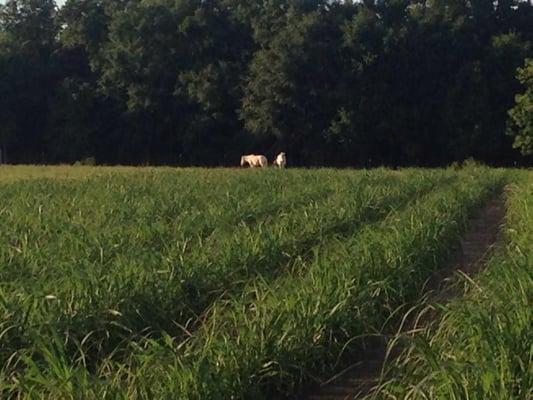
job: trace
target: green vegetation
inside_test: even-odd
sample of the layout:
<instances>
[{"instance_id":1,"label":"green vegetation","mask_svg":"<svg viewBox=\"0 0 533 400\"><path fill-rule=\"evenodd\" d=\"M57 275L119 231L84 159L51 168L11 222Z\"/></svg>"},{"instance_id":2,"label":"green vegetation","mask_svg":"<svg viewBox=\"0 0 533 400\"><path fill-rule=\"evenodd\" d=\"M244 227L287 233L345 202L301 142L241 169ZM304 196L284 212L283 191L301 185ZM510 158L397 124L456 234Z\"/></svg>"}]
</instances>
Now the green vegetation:
<instances>
[{"instance_id":1,"label":"green vegetation","mask_svg":"<svg viewBox=\"0 0 533 400\"><path fill-rule=\"evenodd\" d=\"M525 92L515 96L516 104L509 112L512 124L509 133L515 137L513 146L521 150L522 154L533 154L533 66L533 59L527 59L523 68L518 69L518 78L525 87Z\"/></svg>"},{"instance_id":2,"label":"green vegetation","mask_svg":"<svg viewBox=\"0 0 533 400\"><path fill-rule=\"evenodd\" d=\"M243 153L264 153L271 161L279 151L287 151L289 166L440 166L470 158L499 165L530 164L532 160L513 148L513 138L505 134L509 110L515 106L515 95L527 92L517 79L517 69L533 56L533 4L527 0L260 0L66 0L58 10L56 0L1 0L0 5L0 163L37 163L235 166ZM530 97L520 97L512 114L515 143L525 155L531 151Z\"/></svg>"},{"instance_id":3,"label":"green vegetation","mask_svg":"<svg viewBox=\"0 0 533 400\"><path fill-rule=\"evenodd\" d=\"M75 167L79 172L39 171L32 174L56 175L73 179L6 179L0 185L1 219L0 242L0 397L35 398L139 399L162 398L267 398L298 393L306 382L338 372L362 348L356 337L381 332L401 307L418 302L425 281L454 248L469 216L508 181L509 172L471 165L459 170L318 170L124 169ZM10 170L14 177L32 173L32 168Z\"/></svg>"},{"instance_id":4,"label":"green vegetation","mask_svg":"<svg viewBox=\"0 0 533 400\"><path fill-rule=\"evenodd\" d=\"M32 199L3 216L7 227L2 233L5 240L16 238L4 254L9 263L0 273L0 279L7 282L25 301L17 307L28 312L17 313L17 319L33 321L30 313L42 323L54 321L60 329L68 329L72 336L82 338L88 331L94 331L91 342L118 329L102 327L98 315L107 310L120 310L122 315L120 331L139 334L146 328L176 331L176 323L184 324L198 316L219 295L239 287L250 277L259 273L264 278L282 273L295 257L306 257L313 246L331 235L348 235L365 222L381 218L392 209L430 189L447 176L433 177L433 173L407 172L402 178L386 172L370 172L366 174L334 173L320 171L310 174L245 171L182 172L141 173L142 178L114 176L77 182L39 182L12 184L3 191L3 198L12 203L22 191ZM38 292L41 297L51 293L62 299L73 299L63 306L77 311L73 316L62 307L46 313L26 306ZM90 212L98 201L106 205ZM64 287L56 287L62 281L68 282ZM298 179L298 186L292 185Z\"/></svg>"},{"instance_id":5,"label":"green vegetation","mask_svg":"<svg viewBox=\"0 0 533 400\"><path fill-rule=\"evenodd\" d=\"M389 399L533 399L533 227L533 174L521 173L508 191L508 212L505 243L495 252L484 271L472 279L463 276L458 283L464 285L464 295L446 305L439 305L440 315L438 320L423 332L408 338L405 351L388 373L389 379L374 398Z\"/></svg>"},{"instance_id":6,"label":"green vegetation","mask_svg":"<svg viewBox=\"0 0 533 400\"><path fill-rule=\"evenodd\" d=\"M20 180L27 180L41 178L68 179L83 178L98 175L107 175L119 172L123 173L130 172L139 171L139 168L123 167L101 167L95 168L78 166L74 168L68 165L58 166L48 166L12 165L0 165L0 183L14 182ZM143 169L148 171L148 168Z\"/></svg>"}]
</instances>

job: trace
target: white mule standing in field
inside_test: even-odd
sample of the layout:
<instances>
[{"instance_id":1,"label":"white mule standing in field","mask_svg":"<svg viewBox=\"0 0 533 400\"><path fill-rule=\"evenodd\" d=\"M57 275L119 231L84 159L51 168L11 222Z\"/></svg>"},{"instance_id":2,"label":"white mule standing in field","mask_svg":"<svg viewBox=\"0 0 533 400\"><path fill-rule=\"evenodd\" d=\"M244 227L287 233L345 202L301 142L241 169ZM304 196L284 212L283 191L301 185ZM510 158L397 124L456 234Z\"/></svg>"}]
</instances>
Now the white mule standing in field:
<instances>
[{"instance_id":1,"label":"white mule standing in field","mask_svg":"<svg viewBox=\"0 0 533 400\"><path fill-rule=\"evenodd\" d=\"M273 164L278 166L280 168L285 168L286 164L286 156L285 152L280 152L282 153L279 153L273 163Z\"/></svg>"},{"instance_id":2,"label":"white mule standing in field","mask_svg":"<svg viewBox=\"0 0 533 400\"><path fill-rule=\"evenodd\" d=\"M265 167L268 165L268 161L266 157L262 155L244 155L241 157L241 161L240 165L243 166L247 163L251 168L258 167Z\"/></svg>"}]
</instances>

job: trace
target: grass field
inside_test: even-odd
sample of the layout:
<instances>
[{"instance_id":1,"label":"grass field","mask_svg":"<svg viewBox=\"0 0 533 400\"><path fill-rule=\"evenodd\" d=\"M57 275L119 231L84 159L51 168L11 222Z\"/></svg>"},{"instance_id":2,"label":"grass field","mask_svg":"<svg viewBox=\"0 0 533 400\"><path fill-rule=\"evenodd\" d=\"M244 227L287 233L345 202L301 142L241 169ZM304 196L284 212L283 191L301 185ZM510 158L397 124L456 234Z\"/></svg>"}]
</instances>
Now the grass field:
<instances>
[{"instance_id":1,"label":"grass field","mask_svg":"<svg viewBox=\"0 0 533 400\"><path fill-rule=\"evenodd\" d=\"M116 173L120 172L123 173L130 171L135 171L135 168L123 167L94 167L78 166L74 167L70 166L33 166L19 165L15 166L7 165L0 165L0 183L6 183L21 180L27 180L43 178L57 179L80 178L84 178L97 175L104 175L115 172Z\"/></svg>"},{"instance_id":2,"label":"grass field","mask_svg":"<svg viewBox=\"0 0 533 400\"><path fill-rule=\"evenodd\" d=\"M432 271L442 265L457 243L471 214L505 185L514 182L510 209L511 245L493 261L485 279L522 259L522 273L531 278L531 250L533 241L524 218L530 218L532 176L481 167L435 170L413 169L400 170L275 170L53 167L0 167L0 398L147 399L160 398L191 399L268 398L297 395L303 385L319 377L328 377L345 367L361 348L357 337L382 331L389 321L402 317L396 310L419 301L421 290ZM391 381L383 393L395 394L410 387L408 382ZM525 299L531 298L531 285L525 280ZM434 374L437 383L447 377ZM532 319L524 307L526 322ZM415 378L417 369L409 367Z\"/></svg>"},{"instance_id":3,"label":"grass field","mask_svg":"<svg viewBox=\"0 0 533 400\"><path fill-rule=\"evenodd\" d=\"M464 294L446 305L428 305L439 309L439 318L423 331L407 337L404 353L388 370L388 378L375 398L390 399L533 399L533 175L524 173L514 178L514 183L509 186L507 203L508 215L504 241L494 253L483 271L473 279L461 276L457 282Z\"/></svg>"}]
</instances>

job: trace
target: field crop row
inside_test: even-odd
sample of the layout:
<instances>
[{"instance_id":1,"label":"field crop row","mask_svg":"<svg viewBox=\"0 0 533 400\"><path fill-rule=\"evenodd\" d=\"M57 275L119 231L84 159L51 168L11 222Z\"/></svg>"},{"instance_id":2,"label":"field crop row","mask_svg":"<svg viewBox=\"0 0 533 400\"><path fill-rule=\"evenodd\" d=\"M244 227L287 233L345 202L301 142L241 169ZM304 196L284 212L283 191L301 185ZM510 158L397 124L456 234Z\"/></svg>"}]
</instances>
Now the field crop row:
<instances>
[{"instance_id":1,"label":"field crop row","mask_svg":"<svg viewBox=\"0 0 533 400\"><path fill-rule=\"evenodd\" d=\"M508 214L505 243L496 251L483 272L473 279L464 277L457 283L464 285L464 295L446 305L440 305L440 318L422 333L409 338L404 353L389 370L389 379L374 398L387 399L533 399L533 176L525 173L518 177L508 192Z\"/></svg>"},{"instance_id":2,"label":"field crop row","mask_svg":"<svg viewBox=\"0 0 533 400\"><path fill-rule=\"evenodd\" d=\"M9 223L0 229L0 236L10 244L1 253L0 311L3 315L0 340L0 356L4 365L0 380L2 393L25 396L32 392L44 397L133 398L193 398L219 398L265 396L273 391L291 392L311 375L333 370L340 356L357 350L353 337L377 331L395 307L415 298L428 273L437 267L457 238L469 213L502 183L502 174L482 169L462 172L412 170L400 171L285 171L228 171L202 170L166 171L62 181L41 180L3 185L1 195L8 206L1 211Z\"/></svg>"},{"instance_id":3,"label":"field crop row","mask_svg":"<svg viewBox=\"0 0 533 400\"><path fill-rule=\"evenodd\" d=\"M440 265L445 255L450 251L471 211L501 184L501 176L488 174L474 178L468 176L413 203L405 209L389 215L384 221L364 227L354 235L317 254L303 270L307 272L297 279L283 277L274 283L256 279L242 295L216 306L208 322L185 344L172 341L151 341L146 348L134 353L133 370L121 370L128 376L123 379L130 384L120 393L129 398L168 397L174 392L187 399L216 398L268 398L274 393L293 392L300 382L332 370L342 354L357 351L355 337L376 332L395 309L407 301L415 299L429 273Z\"/></svg>"},{"instance_id":4,"label":"field crop row","mask_svg":"<svg viewBox=\"0 0 533 400\"><path fill-rule=\"evenodd\" d=\"M454 247L469 215L504 183L505 173L484 168L469 168L463 171L410 169L401 171L375 170L369 171L299 170L275 171L146 169L135 172L92 173L73 180L50 180L12 181L0 185L0 215L5 222L0 229L0 283L0 393L4 397L37 398L184 398L267 398L280 393L293 393L312 377L330 374L359 349L358 336L377 333L398 307L417 300L425 280Z\"/></svg>"},{"instance_id":5,"label":"field crop row","mask_svg":"<svg viewBox=\"0 0 533 400\"><path fill-rule=\"evenodd\" d=\"M305 256L315 244L334 236L348 235L364 223L384 217L391 210L453 178L450 173L407 171L400 176L386 171L355 174L337 173L328 183L326 170L311 174L285 175L244 175L203 171L201 184L192 185L199 177L198 173L166 174L144 174L136 178L117 176L74 182L40 181L24 182L4 186L2 193L5 204L17 204L1 211L6 222L0 236L9 245L1 249L0 258L4 267L0 272L0 292L5 312L2 326L10 331L2 338L2 360L23 349L31 350L38 337L47 337L50 332L61 332L71 352L77 350L76 342L84 341L87 354L86 362L97 363L99 358L112 352L116 355L121 342L163 330L176 336L189 321L193 321L216 299L245 285L248 279L259 274L265 279L288 272L293 259ZM250 220L250 212L263 213L263 219Z\"/></svg>"},{"instance_id":6,"label":"field crop row","mask_svg":"<svg viewBox=\"0 0 533 400\"><path fill-rule=\"evenodd\" d=\"M68 165L58 166L17 165L0 164L0 184L14 182L22 180L51 179L84 179L90 177L116 175L118 171L122 174L138 172L139 168L131 167L101 167L79 166L73 167ZM154 168L144 168L144 170L149 170ZM158 168L159 172L164 168Z\"/></svg>"}]
</instances>

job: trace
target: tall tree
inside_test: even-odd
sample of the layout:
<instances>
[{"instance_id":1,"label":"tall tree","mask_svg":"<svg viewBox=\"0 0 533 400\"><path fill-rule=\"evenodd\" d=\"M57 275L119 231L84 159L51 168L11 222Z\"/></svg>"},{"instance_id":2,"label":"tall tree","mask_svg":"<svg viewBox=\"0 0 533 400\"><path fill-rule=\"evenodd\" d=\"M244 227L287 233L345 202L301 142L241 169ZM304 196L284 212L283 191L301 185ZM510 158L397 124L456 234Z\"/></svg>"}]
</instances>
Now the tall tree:
<instances>
[{"instance_id":1,"label":"tall tree","mask_svg":"<svg viewBox=\"0 0 533 400\"><path fill-rule=\"evenodd\" d=\"M111 20L110 3L105 3L101 0L68 0L58 13L55 19L59 30L57 48L54 55L57 63L61 68L59 80L54 89L49 115L49 121L44 139L48 162L71 162L93 156L100 162L117 161L109 150L113 148L109 139L113 134L113 129L116 125L118 106L100 93L97 84L101 69L102 50L108 39L108 27Z\"/></svg>"},{"instance_id":2,"label":"tall tree","mask_svg":"<svg viewBox=\"0 0 533 400\"><path fill-rule=\"evenodd\" d=\"M518 79L525 87L525 92L516 95L516 104L509 112L511 119L511 124L509 128L509 134L514 137L514 147L520 149L521 153L525 155L533 155L533 59L527 59L523 68L518 69Z\"/></svg>"},{"instance_id":3,"label":"tall tree","mask_svg":"<svg viewBox=\"0 0 533 400\"><path fill-rule=\"evenodd\" d=\"M231 136L240 130L235 111L240 94L239 83L241 72L246 67L246 53L250 43L242 36L239 24L229 13L216 2L184 1L167 5L162 3L134 4L126 10L115 15L110 26L110 40L105 49L103 69L100 83L109 95L124 99L132 119L142 122L141 129L132 133L130 140L138 144L137 156L152 162L170 162L178 157L180 161L187 162L224 163L226 146L231 143Z\"/></svg>"},{"instance_id":4,"label":"tall tree","mask_svg":"<svg viewBox=\"0 0 533 400\"><path fill-rule=\"evenodd\" d=\"M286 150L295 164L308 160L320 164L327 160L325 135L338 110L341 78L342 74L338 50L342 35L340 28L331 24L316 4L318 11L301 14L298 9L288 9L284 26L254 54L246 81L245 95L242 100L242 109L241 114L247 129L265 146L273 153L282 149Z\"/></svg>"},{"instance_id":5,"label":"tall tree","mask_svg":"<svg viewBox=\"0 0 533 400\"><path fill-rule=\"evenodd\" d=\"M53 0L8 0L5 4L0 6L0 68L2 68L2 80L0 96L3 100L0 124L3 132L4 149L9 145L10 160L14 162L45 162L43 142L43 127L47 125L50 97L57 80L57 67L54 63L53 54L55 47L56 26L54 21L55 11L55 4Z\"/></svg>"},{"instance_id":6,"label":"tall tree","mask_svg":"<svg viewBox=\"0 0 533 400\"><path fill-rule=\"evenodd\" d=\"M70 0L57 12L53 0L9 0L0 7L0 147L11 162L69 162L92 156L101 163L171 163L211 165L234 164L242 152L261 151L271 155L285 149L292 164L347 165L440 165L470 157L493 163L510 163L520 160L520 152L512 148L512 137L504 134L509 109L514 106L514 96L523 89L514 74L526 57L533 58L533 3L523 0L367 0L361 1L315 0ZM523 140L515 121L511 131Z\"/></svg>"}]
</instances>

